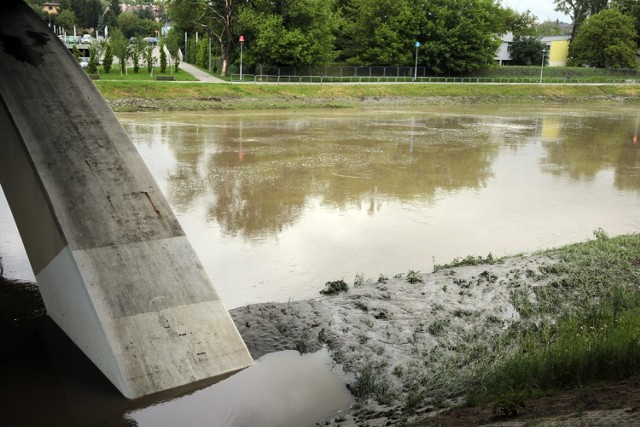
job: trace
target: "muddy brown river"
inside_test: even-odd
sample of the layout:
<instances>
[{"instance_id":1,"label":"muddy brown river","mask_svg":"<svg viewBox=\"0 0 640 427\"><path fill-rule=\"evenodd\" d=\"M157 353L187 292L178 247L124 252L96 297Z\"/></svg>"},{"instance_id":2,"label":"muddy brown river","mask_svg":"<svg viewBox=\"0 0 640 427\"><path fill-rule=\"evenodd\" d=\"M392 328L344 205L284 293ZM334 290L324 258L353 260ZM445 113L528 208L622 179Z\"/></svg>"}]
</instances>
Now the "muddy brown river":
<instances>
[{"instance_id":1,"label":"muddy brown river","mask_svg":"<svg viewBox=\"0 0 640 427\"><path fill-rule=\"evenodd\" d=\"M342 279L352 284L357 275L375 280L381 274L390 276L411 270L429 272L435 264L470 255L503 255L529 252L590 238L599 227L611 235L640 231L640 114L635 107L560 106L447 106L390 108L371 110L339 110L121 114L117 115L162 189L228 309L251 303L304 299L316 296L326 281ZM263 425L310 425L350 403L348 394L313 413L320 395L335 395L344 385L334 382L330 368L300 368L300 372L323 370L322 378L303 378L302 384L324 384L292 407L283 407L272 421L252 417L278 405L266 398L270 391L252 395L246 420L238 418L244 409L220 401L222 395L234 396L229 385L180 397L173 396L132 406L104 391L88 394L86 381L72 377L60 357L35 358L29 356L5 381L0 391L14 395L3 404L18 406L17 413L25 414L44 398L46 411L65 410L63 420L79 420L79 426L96 421L86 405L97 404L104 418L114 424L162 425L163 420L182 419L188 425ZM6 278L30 281L34 279L4 197L0 197L0 254ZM297 363L322 366L324 355L309 355L307 359L287 359L266 371L283 373L270 379L239 380L239 397L249 384L281 384L286 371ZM211 420L215 402L228 410L217 424ZM62 339L53 344L38 340L37 347L47 348L50 355ZM300 397L304 385L281 385ZM15 396L23 392L25 401Z\"/></svg>"}]
</instances>

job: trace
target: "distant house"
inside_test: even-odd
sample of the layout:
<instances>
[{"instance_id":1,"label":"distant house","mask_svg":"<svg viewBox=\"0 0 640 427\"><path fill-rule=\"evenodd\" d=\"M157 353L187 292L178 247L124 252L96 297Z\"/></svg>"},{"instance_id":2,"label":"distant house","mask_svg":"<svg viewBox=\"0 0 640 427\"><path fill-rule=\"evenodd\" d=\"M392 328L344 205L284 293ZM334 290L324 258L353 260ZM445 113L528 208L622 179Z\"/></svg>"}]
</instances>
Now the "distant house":
<instances>
[{"instance_id":1,"label":"distant house","mask_svg":"<svg viewBox=\"0 0 640 427\"><path fill-rule=\"evenodd\" d=\"M60 12L61 6L59 3L51 2L44 2L42 6L44 12L50 14L57 14Z\"/></svg>"},{"instance_id":2,"label":"distant house","mask_svg":"<svg viewBox=\"0 0 640 427\"><path fill-rule=\"evenodd\" d=\"M541 40L547 47L548 63L550 67L559 66L566 66L568 57L570 40L570 36L552 36L550 37L542 37Z\"/></svg>"},{"instance_id":3,"label":"distant house","mask_svg":"<svg viewBox=\"0 0 640 427\"><path fill-rule=\"evenodd\" d=\"M541 42L546 45L547 55L549 66L566 66L568 55L570 36L551 36L549 37L542 37ZM494 60L501 65L508 65L511 61L511 44L513 43L514 37L510 31L501 37L502 42L496 53Z\"/></svg>"},{"instance_id":4,"label":"distant house","mask_svg":"<svg viewBox=\"0 0 640 427\"><path fill-rule=\"evenodd\" d=\"M511 44L513 41L514 37L512 32L509 32L501 37L502 43L499 48L494 58L498 63L500 65L508 65L511 61Z\"/></svg>"}]
</instances>

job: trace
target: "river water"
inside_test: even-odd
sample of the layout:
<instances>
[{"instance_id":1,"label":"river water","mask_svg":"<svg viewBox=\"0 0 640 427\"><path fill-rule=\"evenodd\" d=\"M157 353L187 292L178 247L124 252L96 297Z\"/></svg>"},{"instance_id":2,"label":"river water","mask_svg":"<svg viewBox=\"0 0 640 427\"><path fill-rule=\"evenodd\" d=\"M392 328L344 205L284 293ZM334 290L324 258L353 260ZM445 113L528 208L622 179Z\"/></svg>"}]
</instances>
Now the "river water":
<instances>
[{"instance_id":1,"label":"river water","mask_svg":"<svg viewBox=\"0 0 640 427\"><path fill-rule=\"evenodd\" d=\"M410 270L431 271L433 265L468 255L504 255L533 251L589 238L598 227L613 235L640 230L640 145L637 141L640 116L636 108L561 106L459 106L409 107L361 110L341 110L118 114L121 121L163 191L228 309L251 303L304 299L316 296L326 281L342 278L352 283L357 274L375 280L380 273L389 276ZM201 409L217 399L208 393L230 394L224 391L204 391L160 405L156 401L124 410L119 399L115 419L149 426L185 413L206 417L212 413ZM5 200L0 196L0 254L6 278L34 280ZM43 396L57 394L58 386L41 385L44 374L31 366L29 361L0 391L14 384L37 384ZM314 423L322 414L303 420L294 417L291 408L282 410L297 424ZM86 396L85 388L65 385L67 393ZM322 407L326 413L339 409L348 399ZM276 403L269 402L252 412L263 414ZM215 425L192 418L186 418L189 425ZM337 390L321 386L318 393L331 394ZM275 385L279 379L248 381ZM321 354L300 363L317 363ZM303 383L316 384L320 379L303 379ZM285 367L296 364L284 356Z\"/></svg>"}]
</instances>

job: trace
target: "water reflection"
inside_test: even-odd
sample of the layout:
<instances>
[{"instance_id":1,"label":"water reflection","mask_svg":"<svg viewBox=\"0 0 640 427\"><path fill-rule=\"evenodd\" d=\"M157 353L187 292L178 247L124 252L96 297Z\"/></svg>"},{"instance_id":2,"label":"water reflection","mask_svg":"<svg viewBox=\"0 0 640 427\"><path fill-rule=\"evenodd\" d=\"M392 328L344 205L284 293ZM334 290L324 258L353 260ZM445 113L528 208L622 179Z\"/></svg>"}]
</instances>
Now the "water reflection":
<instances>
[{"instance_id":1,"label":"water reflection","mask_svg":"<svg viewBox=\"0 0 640 427\"><path fill-rule=\"evenodd\" d=\"M365 207L370 214L376 213L386 201L431 200L437 190L477 189L484 187L492 174L492 164L499 150L482 118L469 116L445 117L434 116L408 117L386 115L345 117L334 113L328 117L286 119L252 118L248 115L227 118L213 126L201 125L202 117L190 117L195 123L164 121L125 122L127 130L135 140L149 127L151 135L160 135L169 140L176 159L176 167L169 171L167 192L170 202L179 209L188 210L204 192L212 195L206 210L208 220L217 222L225 233L250 239L280 232L298 220L309 199L317 199L324 205L341 210ZM207 153L202 141L213 141L212 149Z\"/></svg>"},{"instance_id":2,"label":"water reflection","mask_svg":"<svg viewBox=\"0 0 640 427\"><path fill-rule=\"evenodd\" d=\"M546 156L541 160L544 171L557 175L565 175L574 180L593 181L598 174L611 169L615 176L615 187L622 190L640 190L639 151L638 145L633 143L637 131L633 123L628 116L622 116L595 114L577 116L571 115L549 118L544 122L551 122L551 128L563 131L556 133L551 133L545 129L548 125L543 126L543 145L546 151Z\"/></svg>"},{"instance_id":3,"label":"water reflection","mask_svg":"<svg viewBox=\"0 0 640 427\"><path fill-rule=\"evenodd\" d=\"M145 115L125 114L119 116L175 208L185 229L227 304L234 306L252 302L312 297L326 280L349 279L361 271L368 277L417 269L430 269L434 258L440 262L469 254L522 252L588 238L593 230L601 226L612 234L637 230L638 145L631 143L639 115L632 109L590 109L472 106L468 107L342 111L262 112Z\"/></svg>"},{"instance_id":4,"label":"water reflection","mask_svg":"<svg viewBox=\"0 0 640 427\"><path fill-rule=\"evenodd\" d=\"M639 145L633 142L640 120L637 110L623 107L593 108L561 106L555 107L439 106L435 107L358 111L337 111L123 114L119 117L169 201L225 303L231 308L254 302L281 301L313 297L327 280L351 279L359 272L370 278L414 270L430 271L433 263L471 254L504 254L530 251L589 238L599 226L612 235L639 229L640 173ZM2 236L0 255L11 277L30 278L16 266L14 243L15 239ZM0 222L0 233L15 234Z\"/></svg>"}]
</instances>

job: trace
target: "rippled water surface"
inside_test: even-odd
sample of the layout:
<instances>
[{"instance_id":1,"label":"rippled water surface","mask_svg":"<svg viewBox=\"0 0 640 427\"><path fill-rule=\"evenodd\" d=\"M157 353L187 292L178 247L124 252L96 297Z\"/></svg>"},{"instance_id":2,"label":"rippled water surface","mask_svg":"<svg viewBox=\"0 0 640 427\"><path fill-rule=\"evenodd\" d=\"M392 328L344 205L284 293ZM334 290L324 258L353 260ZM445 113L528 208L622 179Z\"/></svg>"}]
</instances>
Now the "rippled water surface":
<instances>
[{"instance_id":1,"label":"rippled water surface","mask_svg":"<svg viewBox=\"0 0 640 427\"><path fill-rule=\"evenodd\" d=\"M410 270L431 271L433 264L468 255L501 255L525 252L589 238L599 226L612 235L640 230L640 146L633 140L638 131L638 111L628 108L474 106L470 107L438 107L377 110L342 110L120 114L121 121L164 192L225 303L231 308L250 303L315 297L326 281L343 278L351 283L357 273L376 280L379 274L392 275ZM0 255L10 276L29 278L30 273L11 223L5 201L0 201Z\"/></svg>"},{"instance_id":2,"label":"rippled water surface","mask_svg":"<svg viewBox=\"0 0 640 427\"><path fill-rule=\"evenodd\" d=\"M434 264L469 255L501 255L532 251L588 238L600 227L612 235L640 230L640 146L637 142L640 114L632 108L443 106L380 110L332 110L269 112L119 114L120 119L168 199L225 303L231 308L250 303L315 297L326 281L340 279L352 282L357 273L375 279L413 270L430 271ZM250 426L312 425L352 402L342 382L330 369L326 352L300 357L295 352L267 356L255 366L219 384L186 394L171 393L130 402L120 396L49 319L23 336L0 369L3 375L0 393L9 425L134 425ZM5 199L0 193L0 254L6 277L34 280ZM11 284L17 289L4 294L19 299L23 292L20 284Z\"/></svg>"}]
</instances>

